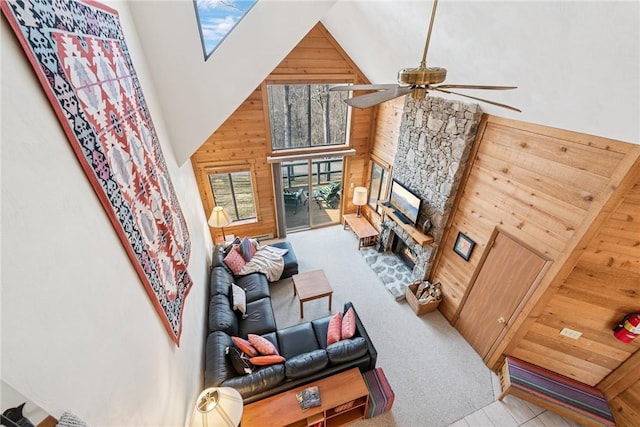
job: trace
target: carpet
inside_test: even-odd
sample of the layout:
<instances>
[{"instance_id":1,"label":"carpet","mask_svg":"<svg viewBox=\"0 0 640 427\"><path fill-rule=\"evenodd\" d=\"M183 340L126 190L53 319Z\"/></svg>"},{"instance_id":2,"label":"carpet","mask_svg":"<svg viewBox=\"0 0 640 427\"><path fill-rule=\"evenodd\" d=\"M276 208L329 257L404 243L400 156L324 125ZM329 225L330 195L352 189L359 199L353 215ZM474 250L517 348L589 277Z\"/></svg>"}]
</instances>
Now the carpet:
<instances>
[{"instance_id":1,"label":"carpet","mask_svg":"<svg viewBox=\"0 0 640 427\"><path fill-rule=\"evenodd\" d=\"M421 426L436 427L449 425L493 402L495 398L491 372L479 356L464 339L437 310L418 317L405 301L393 300L374 271L368 266L362 253L357 248L357 239L354 233L338 225L307 231L291 233L286 237L294 247L301 272L323 269L334 291L332 309L328 311L328 299L322 298L304 303L304 319L300 318L299 303L293 292L291 278L270 284L273 308L278 329L332 314L343 308L345 302L352 301L378 353L377 366L382 368L396 396L391 410L373 418L354 422L353 427Z\"/></svg>"},{"instance_id":2,"label":"carpet","mask_svg":"<svg viewBox=\"0 0 640 427\"><path fill-rule=\"evenodd\" d=\"M375 272L387 291L389 291L398 302L404 300L407 286L412 283L412 271L407 265L402 262L398 256L390 252L379 252L373 247L367 247L360 250L361 255L363 256L368 266Z\"/></svg>"},{"instance_id":3,"label":"carpet","mask_svg":"<svg viewBox=\"0 0 640 427\"><path fill-rule=\"evenodd\" d=\"M184 301L192 285L187 269L190 252L189 234L139 81L136 75L116 10L95 2L41 0L36 2L11 0L1 2L1 8L29 60L78 160L104 209L164 326L175 343L179 345Z\"/></svg>"}]
</instances>

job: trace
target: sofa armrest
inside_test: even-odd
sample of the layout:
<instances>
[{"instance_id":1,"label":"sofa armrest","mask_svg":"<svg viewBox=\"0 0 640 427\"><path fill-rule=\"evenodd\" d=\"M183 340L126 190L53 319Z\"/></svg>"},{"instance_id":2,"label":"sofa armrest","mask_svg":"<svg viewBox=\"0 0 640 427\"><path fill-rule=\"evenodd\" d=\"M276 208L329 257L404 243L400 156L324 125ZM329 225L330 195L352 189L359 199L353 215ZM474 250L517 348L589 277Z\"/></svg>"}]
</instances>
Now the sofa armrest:
<instances>
[{"instance_id":1,"label":"sofa armrest","mask_svg":"<svg viewBox=\"0 0 640 427\"><path fill-rule=\"evenodd\" d=\"M370 338L363 324L360 319L358 314L355 308L351 302L345 303L343 313L345 313L349 308L353 308L355 315L357 335L365 339L370 357L370 361L369 370L376 368L377 356L377 351Z\"/></svg>"}]
</instances>

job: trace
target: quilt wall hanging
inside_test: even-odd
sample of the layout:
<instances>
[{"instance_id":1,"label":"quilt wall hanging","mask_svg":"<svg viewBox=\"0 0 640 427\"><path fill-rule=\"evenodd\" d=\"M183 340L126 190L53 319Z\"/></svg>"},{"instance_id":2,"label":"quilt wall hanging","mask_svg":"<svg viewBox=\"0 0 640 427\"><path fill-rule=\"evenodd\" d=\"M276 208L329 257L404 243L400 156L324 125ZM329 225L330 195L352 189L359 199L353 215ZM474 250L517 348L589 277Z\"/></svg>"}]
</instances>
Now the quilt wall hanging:
<instances>
[{"instance_id":1,"label":"quilt wall hanging","mask_svg":"<svg viewBox=\"0 0 640 427\"><path fill-rule=\"evenodd\" d=\"M81 2L69 0L1 0L2 11L17 37L37 76L52 106L81 165L93 187L171 338L179 346L182 312L185 299L192 285L192 281L187 271L190 249L188 230L172 184L166 163L122 31L117 11L95 2Z\"/></svg>"}]
</instances>

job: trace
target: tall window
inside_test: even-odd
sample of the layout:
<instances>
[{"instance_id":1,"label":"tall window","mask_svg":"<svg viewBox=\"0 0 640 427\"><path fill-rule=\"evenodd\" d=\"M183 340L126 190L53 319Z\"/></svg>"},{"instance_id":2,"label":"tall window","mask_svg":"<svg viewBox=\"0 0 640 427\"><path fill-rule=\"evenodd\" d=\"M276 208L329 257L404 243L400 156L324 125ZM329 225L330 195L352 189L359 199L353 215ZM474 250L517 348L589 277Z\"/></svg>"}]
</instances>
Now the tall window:
<instances>
[{"instance_id":1,"label":"tall window","mask_svg":"<svg viewBox=\"0 0 640 427\"><path fill-rule=\"evenodd\" d=\"M385 200L388 190L390 173L389 169L374 161L372 161L371 165L370 188L368 205L379 213L379 207L376 203L380 200Z\"/></svg>"},{"instance_id":2,"label":"tall window","mask_svg":"<svg viewBox=\"0 0 640 427\"><path fill-rule=\"evenodd\" d=\"M273 150L317 147L320 146L345 145L347 141L348 106L344 102L350 93L345 91L329 92L329 87L333 85L321 84L268 84L267 90Z\"/></svg>"},{"instance_id":3,"label":"tall window","mask_svg":"<svg viewBox=\"0 0 640 427\"><path fill-rule=\"evenodd\" d=\"M256 210L251 175L249 171L236 172L209 174L209 180L214 199L215 205L224 207L233 222L256 219Z\"/></svg>"}]
</instances>

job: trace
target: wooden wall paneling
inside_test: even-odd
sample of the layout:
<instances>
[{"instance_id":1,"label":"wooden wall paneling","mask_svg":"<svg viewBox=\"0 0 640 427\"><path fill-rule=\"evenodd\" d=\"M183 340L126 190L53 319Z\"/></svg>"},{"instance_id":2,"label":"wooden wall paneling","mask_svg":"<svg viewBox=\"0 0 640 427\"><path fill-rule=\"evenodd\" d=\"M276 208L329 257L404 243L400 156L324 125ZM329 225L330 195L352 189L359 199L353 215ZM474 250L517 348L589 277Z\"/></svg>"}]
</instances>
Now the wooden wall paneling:
<instances>
[{"instance_id":1,"label":"wooden wall paneling","mask_svg":"<svg viewBox=\"0 0 640 427\"><path fill-rule=\"evenodd\" d=\"M405 97L401 97L381 104L377 107L377 112L373 134L374 143L371 150L372 154L388 164L393 165L400 135L401 122L403 115Z\"/></svg>"},{"instance_id":2,"label":"wooden wall paneling","mask_svg":"<svg viewBox=\"0 0 640 427\"><path fill-rule=\"evenodd\" d=\"M520 319L519 329L507 339L501 349L502 354L520 354L533 344L527 341L526 335L545 310L558 318L565 326L581 331L583 325L593 320L592 325L602 331L610 332L615 323L606 325L606 319L613 308L601 303L597 305L589 304L573 298L568 299L559 292L561 285L570 281L575 268L586 249L596 241L598 232L616 210L623 204L625 195L632 191L640 180L640 146L637 146L622 159L613 174L605 191L594 200L594 205L564 251L556 260L545 279L547 292L532 300L537 302L526 307ZM527 355L526 361L544 366L588 384L594 385L601 381L612 370L607 368L575 372L575 359L567 360L573 354L567 354L564 359L552 348L545 346ZM497 369L502 355L497 353L488 366ZM574 342L576 348L582 347L582 343L588 344L588 340ZM554 363L549 362L550 354L555 355ZM612 347L619 346L611 336ZM556 340L565 339L558 333Z\"/></svg>"},{"instance_id":3,"label":"wooden wall paneling","mask_svg":"<svg viewBox=\"0 0 640 427\"><path fill-rule=\"evenodd\" d=\"M562 315L564 307L560 306L560 313L551 313L543 310L570 274L584 250L595 261L603 263L608 261L597 252L608 245L634 245L632 239L615 238L624 231L613 231L617 228L634 229L626 215L621 213L611 215L627 222L604 227L607 233L602 239L601 247L591 250L588 244L618 205L626 191L632 187L629 175L636 166L638 147L631 144L485 115L480 125L469 167L454 206L454 211L436 259L430 280L442 282L445 300L439 308L450 321L454 321L469 288L469 284L494 227L499 227L553 259L554 263L502 342L486 364L497 369L503 353L515 350L543 312L545 320L558 315L556 326L568 322ZM587 337L582 341L596 349L589 363L602 364L598 371L600 375L612 366L622 355L616 347L610 359L603 355L610 330ZM526 344L540 349L550 345L549 354L559 354L566 350L566 343L550 335L539 334L539 329L550 333L550 323L540 323L540 328L527 337L533 341ZM458 230L467 233L478 245L468 263L464 263L451 249ZM623 263L633 270L637 264L633 261L617 259L608 262ZM555 365L559 372L570 371L570 366L561 361ZM604 298L601 304L605 305L617 298ZM584 311L589 305L577 304ZM584 355L585 348L575 352ZM594 330L603 326L593 325Z\"/></svg>"},{"instance_id":4,"label":"wooden wall paneling","mask_svg":"<svg viewBox=\"0 0 640 427\"><path fill-rule=\"evenodd\" d=\"M273 234L277 236L277 222L275 210L272 170L266 160L267 156L273 155L271 148L271 138L265 82L270 81L281 83L368 83L367 79L324 27L319 22L292 50L262 83L236 110L203 144L191 158L194 170L202 163L223 163L227 161L241 161L251 159L254 163L256 202L259 210L257 223L229 227L225 227L225 232L253 236ZM367 156L369 152L370 136L373 118L373 109L353 111L350 132L350 146L356 149L356 156ZM345 176L351 176L354 183L359 186L363 181L363 172L362 161L346 161ZM208 184L197 178L206 215L209 215L206 199L211 197ZM354 165L355 171L349 171L350 165Z\"/></svg>"},{"instance_id":5,"label":"wooden wall paneling","mask_svg":"<svg viewBox=\"0 0 640 427\"><path fill-rule=\"evenodd\" d=\"M639 425L640 417L640 380L609 402L617 427L636 427Z\"/></svg>"},{"instance_id":6,"label":"wooden wall paneling","mask_svg":"<svg viewBox=\"0 0 640 427\"><path fill-rule=\"evenodd\" d=\"M616 370L612 372L596 386L603 392L608 399L613 399L625 390L632 386L640 381L640 351L637 351L632 355Z\"/></svg>"}]
</instances>

